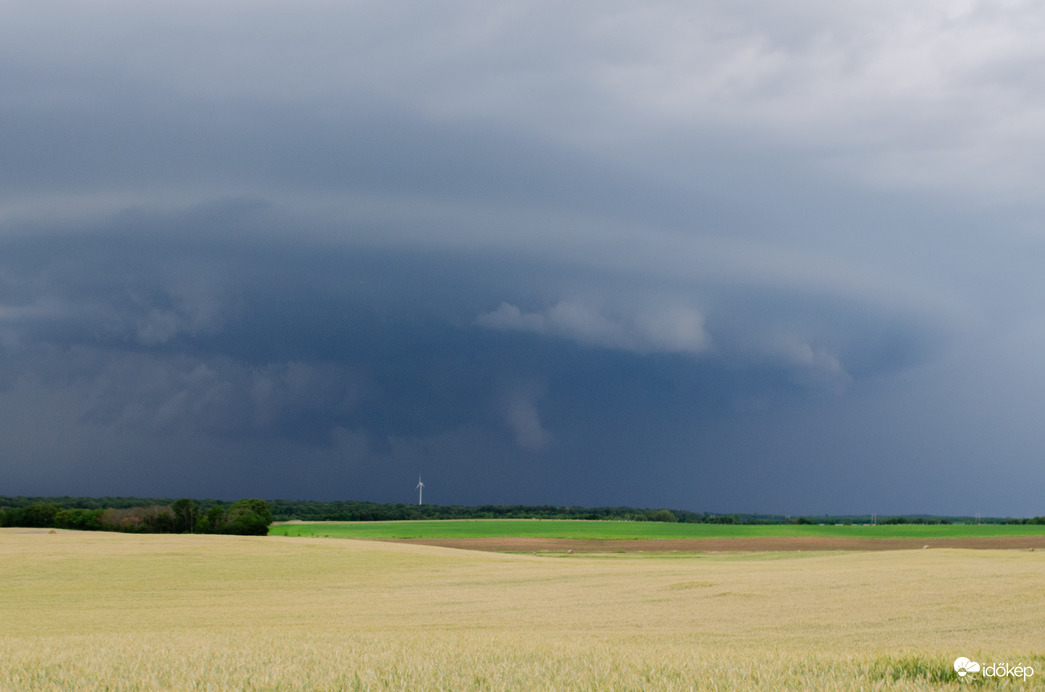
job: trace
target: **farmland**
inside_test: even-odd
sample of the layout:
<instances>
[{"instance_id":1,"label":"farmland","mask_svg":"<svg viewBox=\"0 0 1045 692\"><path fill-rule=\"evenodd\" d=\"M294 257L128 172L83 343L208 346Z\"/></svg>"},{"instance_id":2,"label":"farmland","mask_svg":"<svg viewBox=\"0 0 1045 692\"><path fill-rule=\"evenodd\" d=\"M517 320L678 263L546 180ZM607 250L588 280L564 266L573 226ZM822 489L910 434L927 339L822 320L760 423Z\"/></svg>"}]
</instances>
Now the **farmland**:
<instances>
[{"instance_id":1,"label":"farmland","mask_svg":"<svg viewBox=\"0 0 1045 692\"><path fill-rule=\"evenodd\" d=\"M831 525L797 524L746 525L612 521L489 519L481 520L395 521L383 522L295 522L272 526L269 532L275 535L328 537L401 539L428 538L537 537L601 540L703 538L814 537L907 538L954 538L1020 536L1045 536L1045 525L973 524L924 525L916 524L878 525Z\"/></svg>"},{"instance_id":2,"label":"farmland","mask_svg":"<svg viewBox=\"0 0 1045 692\"><path fill-rule=\"evenodd\" d=\"M206 535L141 535L0 529L0 689L872 689L964 689L950 665L957 656L1045 668L1040 646L1045 637L1045 555L1041 551L945 550L754 555L740 560L730 555L659 558L507 555L384 542L298 537L241 537Z\"/></svg>"}]
</instances>

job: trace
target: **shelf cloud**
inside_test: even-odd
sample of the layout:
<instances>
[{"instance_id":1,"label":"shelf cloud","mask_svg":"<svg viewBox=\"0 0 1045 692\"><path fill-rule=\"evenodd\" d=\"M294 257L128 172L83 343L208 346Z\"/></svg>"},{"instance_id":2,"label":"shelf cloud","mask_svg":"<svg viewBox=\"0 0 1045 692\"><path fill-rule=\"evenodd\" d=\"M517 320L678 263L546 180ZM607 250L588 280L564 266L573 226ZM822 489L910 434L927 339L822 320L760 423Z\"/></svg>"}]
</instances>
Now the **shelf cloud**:
<instances>
[{"instance_id":1,"label":"shelf cloud","mask_svg":"<svg viewBox=\"0 0 1045 692\"><path fill-rule=\"evenodd\" d=\"M1039 5L1016 1L839 4L820 1L503 3L462 0L440 3L109 3L103 8L62 1L7 7L0 33L0 458L6 494L304 497L408 502L421 472L430 502L661 506L710 511L1040 514L1042 373L1041 173L1045 170ZM973 492L963 478L991 478Z\"/></svg>"}]
</instances>

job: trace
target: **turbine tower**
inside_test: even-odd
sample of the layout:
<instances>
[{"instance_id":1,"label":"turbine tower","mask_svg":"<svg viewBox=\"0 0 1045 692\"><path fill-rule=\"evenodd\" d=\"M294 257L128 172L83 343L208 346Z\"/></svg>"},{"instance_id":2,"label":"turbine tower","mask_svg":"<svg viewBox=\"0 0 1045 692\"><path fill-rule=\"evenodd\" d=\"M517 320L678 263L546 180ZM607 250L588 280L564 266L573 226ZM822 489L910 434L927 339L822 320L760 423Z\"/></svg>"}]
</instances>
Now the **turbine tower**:
<instances>
[{"instance_id":1,"label":"turbine tower","mask_svg":"<svg viewBox=\"0 0 1045 692\"><path fill-rule=\"evenodd\" d=\"M423 489L424 485L421 480L421 476L419 474L419 480L418 484L416 488L419 492L419 503L418 501L419 506L422 505Z\"/></svg>"}]
</instances>

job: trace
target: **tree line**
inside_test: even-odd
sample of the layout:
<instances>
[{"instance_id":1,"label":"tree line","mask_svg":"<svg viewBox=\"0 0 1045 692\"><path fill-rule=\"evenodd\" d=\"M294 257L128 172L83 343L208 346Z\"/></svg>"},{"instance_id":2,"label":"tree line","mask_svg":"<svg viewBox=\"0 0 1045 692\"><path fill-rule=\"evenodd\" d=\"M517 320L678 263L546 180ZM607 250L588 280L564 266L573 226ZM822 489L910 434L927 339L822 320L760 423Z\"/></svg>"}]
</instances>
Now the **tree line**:
<instances>
[{"instance_id":1,"label":"tree line","mask_svg":"<svg viewBox=\"0 0 1045 692\"><path fill-rule=\"evenodd\" d=\"M832 515L795 517L777 514L727 513L696 512L677 509L655 508L637 508L625 506L591 508L576 506L528 505L483 505L479 506L391 504L357 501L306 501L270 500L275 521L296 519L306 521L381 521L439 519L481 519L514 518L564 519L679 522L684 523L769 525L776 524L872 524L872 515ZM919 515L901 516L878 515L877 523L916 524L976 523L1013 524L1045 524L1045 517L1025 518L972 517Z\"/></svg>"},{"instance_id":2,"label":"tree line","mask_svg":"<svg viewBox=\"0 0 1045 692\"><path fill-rule=\"evenodd\" d=\"M231 505L215 500L112 497L94 498L60 497L0 497L0 526L44 526L79 529L185 533L232 533L264 535L271 521L372 521L521 518L644 521L720 524L872 524L872 515L834 515L790 517L786 515L695 512L684 510L659 508L555 506L551 505L422 505L358 501L270 500L242 500ZM1045 517L1017 518L938 516L922 515L894 516L878 515L875 521L880 524L940 524L953 523L1016 524L1045 524Z\"/></svg>"},{"instance_id":3,"label":"tree line","mask_svg":"<svg viewBox=\"0 0 1045 692\"><path fill-rule=\"evenodd\" d=\"M109 507L92 506L95 502L82 498L0 498L0 527L28 527L127 532L136 533L202 533L248 535L266 535L273 518L268 502L258 499L244 499L226 506L222 503L213 501L204 506L191 499L178 499L166 505L147 500L139 504L125 501ZM37 500L24 503L18 500Z\"/></svg>"}]
</instances>

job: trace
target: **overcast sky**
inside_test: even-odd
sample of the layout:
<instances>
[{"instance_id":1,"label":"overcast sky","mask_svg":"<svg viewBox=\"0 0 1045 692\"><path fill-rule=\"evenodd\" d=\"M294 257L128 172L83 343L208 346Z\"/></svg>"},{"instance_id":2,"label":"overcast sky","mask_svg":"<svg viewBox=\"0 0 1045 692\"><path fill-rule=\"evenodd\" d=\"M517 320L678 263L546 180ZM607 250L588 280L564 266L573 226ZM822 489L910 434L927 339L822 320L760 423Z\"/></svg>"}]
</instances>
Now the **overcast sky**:
<instances>
[{"instance_id":1,"label":"overcast sky","mask_svg":"<svg viewBox=\"0 0 1045 692\"><path fill-rule=\"evenodd\" d=\"M713 512L1045 515L1045 208L1045 7L1030 1L765 0L526 2L57 1L0 2L0 495L118 495L415 501L419 473L428 503L669 507Z\"/></svg>"}]
</instances>

